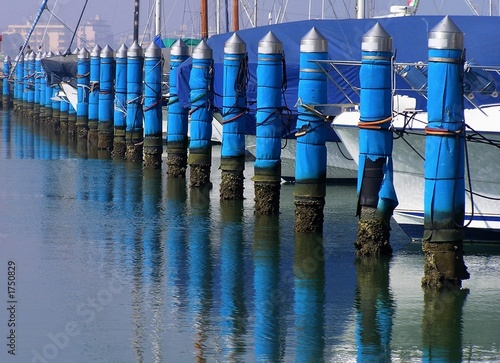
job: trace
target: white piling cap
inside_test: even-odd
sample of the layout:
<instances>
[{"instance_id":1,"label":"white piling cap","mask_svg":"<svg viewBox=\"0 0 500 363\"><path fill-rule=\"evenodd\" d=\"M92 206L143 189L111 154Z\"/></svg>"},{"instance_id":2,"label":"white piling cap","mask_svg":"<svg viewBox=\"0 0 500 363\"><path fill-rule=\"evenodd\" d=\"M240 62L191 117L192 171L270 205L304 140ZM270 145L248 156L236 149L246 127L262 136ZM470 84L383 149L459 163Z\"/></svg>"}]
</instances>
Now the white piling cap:
<instances>
[{"instance_id":1,"label":"white piling cap","mask_svg":"<svg viewBox=\"0 0 500 363\"><path fill-rule=\"evenodd\" d=\"M95 45L93 49L91 51L91 57L100 57L100 54L102 49L99 45Z\"/></svg>"},{"instance_id":2,"label":"white piling cap","mask_svg":"<svg viewBox=\"0 0 500 363\"><path fill-rule=\"evenodd\" d=\"M149 44L145 51L145 57L148 58L161 58L161 49L154 41Z\"/></svg>"},{"instance_id":3,"label":"white piling cap","mask_svg":"<svg viewBox=\"0 0 500 363\"><path fill-rule=\"evenodd\" d=\"M328 46L326 38L314 27L300 40L300 52L306 53L323 52L327 52Z\"/></svg>"},{"instance_id":4,"label":"white piling cap","mask_svg":"<svg viewBox=\"0 0 500 363\"><path fill-rule=\"evenodd\" d=\"M263 54L281 54L282 52L282 42L276 37L272 31L270 31L259 41L258 46L258 53Z\"/></svg>"},{"instance_id":5,"label":"white piling cap","mask_svg":"<svg viewBox=\"0 0 500 363\"><path fill-rule=\"evenodd\" d=\"M144 52L142 47L135 41L134 41L130 47L129 49L128 47L127 56L130 57L143 57Z\"/></svg>"},{"instance_id":6,"label":"white piling cap","mask_svg":"<svg viewBox=\"0 0 500 363\"><path fill-rule=\"evenodd\" d=\"M100 57L103 58L114 58L115 54L114 50L108 45L107 45L101 50Z\"/></svg>"},{"instance_id":7,"label":"white piling cap","mask_svg":"<svg viewBox=\"0 0 500 363\"><path fill-rule=\"evenodd\" d=\"M80 59L88 59L90 58L90 54L88 50L84 47L79 51L77 58Z\"/></svg>"},{"instance_id":8,"label":"white piling cap","mask_svg":"<svg viewBox=\"0 0 500 363\"><path fill-rule=\"evenodd\" d=\"M170 54L176 56L188 56L189 54L189 49L185 42L181 39L179 39L171 46L170 50L171 48Z\"/></svg>"},{"instance_id":9,"label":"white piling cap","mask_svg":"<svg viewBox=\"0 0 500 363\"><path fill-rule=\"evenodd\" d=\"M373 52L392 52L392 38L390 34L377 22L373 27L364 34L362 38L362 46L361 44L362 51Z\"/></svg>"},{"instance_id":10,"label":"white piling cap","mask_svg":"<svg viewBox=\"0 0 500 363\"><path fill-rule=\"evenodd\" d=\"M128 48L125 44L122 44L118 49L116 53L116 58L127 58L127 54Z\"/></svg>"},{"instance_id":11,"label":"white piling cap","mask_svg":"<svg viewBox=\"0 0 500 363\"><path fill-rule=\"evenodd\" d=\"M212 50L208 45L205 40L203 40L194 48L192 56L193 59L211 59L212 57Z\"/></svg>"},{"instance_id":12,"label":"white piling cap","mask_svg":"<svg viewBox=\"0 0 500 363\"><path fill-rule=\"evenodd\" d=\"M464 49L464 34L452 20L447 16L442 20L429 32L428 47L432 49L445 49L460 50Z\"/></svg>"},{"instance_id":13,"label":"white piling cap","mask_svg":"<svg viewBox=\"0 0 500 363\"><path fill-rule=\"evenodd\" d=\"M246 43L241 39L237 33L235 33L225 42L224 47L224 53L227 54L245 54L246 52Z\"/></svg>"}]
</instances>

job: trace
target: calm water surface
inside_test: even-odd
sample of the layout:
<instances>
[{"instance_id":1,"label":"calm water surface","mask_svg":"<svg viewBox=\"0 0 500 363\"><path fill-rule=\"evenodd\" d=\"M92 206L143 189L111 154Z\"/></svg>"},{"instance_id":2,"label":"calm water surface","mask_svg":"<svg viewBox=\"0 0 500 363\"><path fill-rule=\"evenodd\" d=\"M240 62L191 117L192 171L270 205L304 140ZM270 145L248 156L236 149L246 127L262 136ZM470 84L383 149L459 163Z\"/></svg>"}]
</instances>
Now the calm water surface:
<instances>
[{"instance_id":1,"label":"calm water surface","mask_svg":"<svg viewBox=\"0 0 500 363\"><path fill-rule=\"evenodd\" d=\"M91 149L45 130L20 116L0 110L0 287L4 307L0 311L0 362L264 362L500 362L500 251L498 247L467 246L466 262L472 278L464 282L464 291L436 293L422 290L423 258L419 243L411 243L395 223L390 240L396 252L392 260L355 262L354 255L356 187L341 185L328 186L323 235L294 235L293 184L282 185L281 214L277 217L257 217L253 215L252 163L247 164L244 202L219 202L220 148L213 148L212 190L190 190L185 180L166 180L165 170L145 171L141 165L112 160L107 153ZM9 324L11 304L15 306L15 356L9 353ZM8 264L15 264L15 304L8 303Z\"/></svg>"}]
</instances>

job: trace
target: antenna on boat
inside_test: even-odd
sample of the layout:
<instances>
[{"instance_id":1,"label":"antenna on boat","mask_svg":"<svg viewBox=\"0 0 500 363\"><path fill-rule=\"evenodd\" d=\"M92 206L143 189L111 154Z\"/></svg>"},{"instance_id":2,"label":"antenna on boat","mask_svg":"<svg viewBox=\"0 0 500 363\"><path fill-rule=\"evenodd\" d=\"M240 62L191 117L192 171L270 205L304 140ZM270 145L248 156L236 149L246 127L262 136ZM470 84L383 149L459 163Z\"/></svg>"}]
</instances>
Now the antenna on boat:
<instances>
[{"instance_id":1,"label":"antenna on boat","mask_svg":"<svg viewBox=\"0 0 500 363\"><path fill-rule=\"evenodd\" d=\"M133 42L137 42L138 44L139 32L139 14L140 0L135 0L134 13L134 18L133 37Z\"/></svg>"}]
</instances>

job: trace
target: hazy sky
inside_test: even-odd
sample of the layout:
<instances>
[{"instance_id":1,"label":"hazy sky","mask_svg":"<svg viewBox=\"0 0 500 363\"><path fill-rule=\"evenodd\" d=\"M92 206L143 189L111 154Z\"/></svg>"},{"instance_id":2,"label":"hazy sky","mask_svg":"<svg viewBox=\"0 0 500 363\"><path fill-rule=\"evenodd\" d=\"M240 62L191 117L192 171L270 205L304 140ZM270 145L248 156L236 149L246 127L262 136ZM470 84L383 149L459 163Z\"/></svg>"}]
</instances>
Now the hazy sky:
<instances>
[{"instance_id":1,"label":"hazy sky","mask_svg":"<svg viewBox=\"0 0 500 363\"><path fill-rule=\"evenodd\" d=\"M310 13L312 18L320 18L322 13L322 4L324 4L324 16L328 19L339 17L353 16L354 0L258 0L258 11L259 25L267 24L270 13L275 20L280 5L288 3L284 20L289 21L307 19ZM181 29L184 29L183 36L198 36L200 31L199 18L200 0L162 0L163 36L178 36ZM134 0L88 0L88 4L83 16L84 20L99 16L110 25L114 34L127 33L133 33L133 18ZM8 24L21 24L34 18L40 7L42 0L2 0L2 7L0 13L0 32L6 29ZM471 10L467 5L465 0L420 0L419 14L455 15L462 14L471 14ZM48 6L51 10L55 7L54 13L66 22L70 27L74 28L86 0L48 0ZM405 5L408 0L368 0L367 4L374 3L374 15L387 14L391 5ZM141 0L141 27L140 34L142 35L148 19L153 0ZM472 0L478 11L483 14L489 14L489 0ZM215 8L216 0L209 0L209 24L211 28L215 28ZM244 10L244 6L240 4L240 29L251 27ZM246 3L252 12L254 0L244 0L239 3ZM495 14L498 14L498 6L499 0L495 0ZM43 20L49 19L46 11ZM51 22L58 22L54 18ZM231 4L233 0L227 0Z\"/></svg>"}]
</instances>

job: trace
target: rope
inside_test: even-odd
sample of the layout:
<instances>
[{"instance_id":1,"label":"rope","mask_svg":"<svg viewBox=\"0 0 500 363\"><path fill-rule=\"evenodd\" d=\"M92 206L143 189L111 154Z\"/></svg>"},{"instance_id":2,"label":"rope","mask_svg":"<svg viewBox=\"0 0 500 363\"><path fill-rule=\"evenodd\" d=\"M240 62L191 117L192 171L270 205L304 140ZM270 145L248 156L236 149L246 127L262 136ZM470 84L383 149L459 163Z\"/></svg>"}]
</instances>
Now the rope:
<instances>
[{"instance_id":1,"label":"rope","mask_svg":"<svg viewBox=\"0 0 500 363\"><path fill-rule=\"evenodd\" d=\"M375 121L369 122L363 121L359 121L357 126L361 129L367 129L380 130L384 124L392 121L393 117L392 115L391 115L387 117L387 118Z\"/></svg>"},{"instance_id":2,"label":"rope","mask_svg":"<svg viewBox=\"0 0 500 363\"><path fill-rule=\"evenodd\" d=\"M425 127L425 131L426 135L439 136L458 136L463 131L462 129L455 131L451 131L444 129L437 128Z\"/></svg>"}]
</instances>

